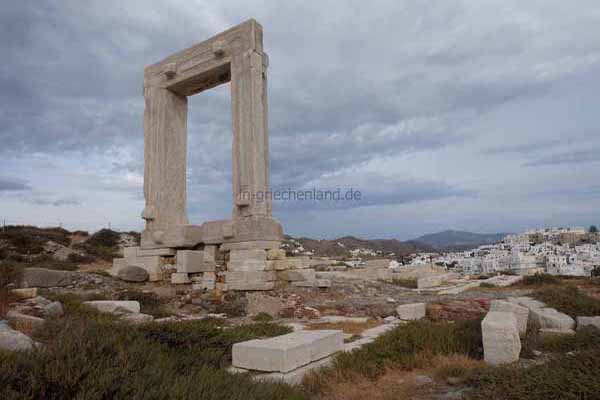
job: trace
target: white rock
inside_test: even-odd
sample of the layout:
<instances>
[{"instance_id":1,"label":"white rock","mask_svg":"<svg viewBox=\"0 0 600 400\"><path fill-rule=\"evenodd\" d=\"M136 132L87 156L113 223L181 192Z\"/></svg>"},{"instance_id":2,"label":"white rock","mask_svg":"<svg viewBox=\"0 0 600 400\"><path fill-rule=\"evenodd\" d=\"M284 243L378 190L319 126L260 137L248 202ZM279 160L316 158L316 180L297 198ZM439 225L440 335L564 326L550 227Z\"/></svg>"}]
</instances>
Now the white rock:
<instances>
[{"instance_id":1,"label":"white rock","mask_svg":"<svg viewBox=\"0 0 600 400\"><path fill-rule=\"evenodd\" d=\"M140 313L130 313L126 314L123 314L120 318L120 320L124 321L129 323L136 324L151 322L154 320L154 317L151 315Z\"/></svg>"},{"instance_id":2,"label":"white rock","mask_svg":"<svg viewBox=\"0 0 600 400\"><path fill-rule=\"evenodd\" d=\"M43 311L44 315L52 317L59 317L63 315L64 315L64 310L62 305L59 301L55 301L51 303L50 303L45 306L44 305Z\"/></svg>"},{"instance_id":3,"label":"white rock","mask_svg":"<svg viewBox=\"0 0 600 400\"><path fill-rule=\"evenodd\" d=\"M556 309L550 308L532 308L530 311L532 320L537 322L540 325L540 329L565 330L571 330L575 328L575 320L566 314L558 312Z\"/></svg>"},{"instance_id":4,"label":"white rock","mask_svg":"<svg viewBox=\"0 0 600 400\"><path fill-rule=\"evenodd\" d=\"M96 301L89 301L83 302L83 304L93 308L100 312L105 313L117 314L136 313L140 313L140 303L137 301L124 301L102 300Z\"/></svg>"},{"instance_id":5,"label":"white rock","mask_svg":"<svg viewBox=\"0 0 600 400\"><path fill-rule=\"evenodd\" d=\"M11 292L21 299L27 299L34 298L39 295L38 294L38 288L33 287L35 288L27 288L15 289L11 290Z\"/></svg>"},{"instance_id":6,"label":"white rock","mask_svg":"<svg viewBox=\"0 0 600 400\"><path fill-rule=\"evenodd\" d=\"M426 303L413 303L411 304L407 304L399 305L396 309L399 319L404 320L418 320L426 316Z\"/></svg>"},{"instance_id":7,"label":"white rock","mask_svg":"<svg viewBox=\"0 0 600 400\"><path fill-rule=\"evenodd\" d=\"M25 351L29 350L33 348L34 344L33 340L26 335L18 331L11 328L6 321L0 321L0 349L4 350L13 351Z\"/></svg>"},{"instance_id":8,"label":"white rock","mask_svg":"<svg viewBox=\"0 0 600 400\"><path fill-rule=\"evenodd\" d=\"M232 352L233 366L250 370L277 372L289 372L303 366L326 357L343 349L343 332L339 330L315 330L313 331L300 331L268 339L258 339L234 344Z\"/></svg>"},{"instance_id":9,"label":"white rock","mask_svg":"<svg viewBox=\"0 0 600 400\"><path fill-rule=\"evenodd\" d=\"M521 348L521 344L515 315L509 312L490 311L486 316L482 322L482 332L484 351L484 359L488 364L496 365L518 361Z\"/></svg>"},{"instance_id":10,"label":"white rock","mask_svg":"<svg viewBox=\"0 0 600 400\"><path fill-rule=\"evenodd\" d=\"M597 328L600 329L600 316L587 317L583 316L579 316L578 318L577 316L577 328L578 330L586 326L592 326Z\"/></svg>"},{"instance_id":11,"label":"white rock","mask_svg":"<svg viewBox=\"0 0 600 400\"><path fill-rule=\"evenodd\" d=\"M529 314L529 309L521 305L501 300L492 300L490 307L490 311L510 312L514 314L516 318L517 322L517 326L520 334L526 333Z\"/></svg>"}]
</instances>

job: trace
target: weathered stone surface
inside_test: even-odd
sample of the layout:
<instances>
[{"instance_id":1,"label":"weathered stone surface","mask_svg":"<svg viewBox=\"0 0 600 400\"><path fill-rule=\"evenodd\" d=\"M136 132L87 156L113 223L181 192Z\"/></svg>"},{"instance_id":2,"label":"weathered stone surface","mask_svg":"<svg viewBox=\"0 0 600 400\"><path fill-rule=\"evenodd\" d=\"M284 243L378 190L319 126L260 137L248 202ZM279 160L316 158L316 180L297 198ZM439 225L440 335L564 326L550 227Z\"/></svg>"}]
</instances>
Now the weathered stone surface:
<instances>
[{"instance_id":1,"label":"weathered stone surface","mask_svg":"<svg viewBox=\"0 0 600 400\"><path fill-rule=\"evenodd\" d=\"M61 302L57 301L54 301L44 306L43 311L44 315L48 316L49 317L59 317L63 315L64 315L64 310Z\"/></svg>"},{"instance_id":2,"label":"weathered stone surface","mask_svg":"<svg viewBox=\"0 0 600 400\"><path fill-rule=\"evenodd\" d=\"M499 300L493 300L490 305L490 311L510 312L514 314L516 318L517 322L517 326L520 334L526 333L529 314L529 308L513 303L507 301Z\"/></svg>"},{"instance_id":3,"label":"weathered stone surface","mask_svg":"<svg viewBox=\"0 0 600 400\"><path fill-rule=\"evenodd\" d=\"M534 299L530 297L510 297L506 300L512 303L518 304L528 308L531 310L533 309L537 309L546 307L546 305L542 302Z\"/></svg>"},{"instance_id":4,"label":"weathered stone surface","mask_svg":"<svg viewBox=\"0 0 600 400\"><path fill-rule=\"evenodd\" d=\"M82 304L93 308L100 312L105 313L117 314L136 313L140 313L140 303L137 301L125 301L103 300L99 300L95 301L87 301Z\"/></svg>"},{"instance_id":5,"label":"weathered stone surface","mask_svg":"<svg viewBox=\"0 0 600 400\"><path fill-rule=\"evenodd\" d=\"M155 318L151 315L140 313L126 313L128 314L123 314L119 319L122 321L124 321L132 324L136 324L152 322Z\"/></svg>"},{"instance_id":6,"label":"weathered stone surface","mask_svg":"<svg viewBox=\"0 0 600 400\"><path fill-rule=\"evenodd\" d=\"M141 257L160 256L175 256L177 251L175 249L171 248L165 248L147 249L143 249L139 248L138 252L137 250L137 255Z\"/></svg>"},{"instance_id":7,"label":"weathered stone surface","mask_svg":"<svg viewBox=\"0 0 600 400\"><path fill-rule=\"evenodd\" d=\"M400 320L418 320L425 317L426 313L426 303L413 303L411 304L407 304L399 305L396 309L397 314Z\"/></svg>"},{"instance_id":8,"label":"weathered stone surface","mask_svg":"<svg viewBox=\"0 0 600 400\"><path fill-rule=\"evenodd\" d=\"M127 262L125 258L114 258L112 268L107 271L109 275L113 276L114 277L118 277L118 274L119 270L127 266Z\"/></svg>"},{"instance_id":9,"label":"weathered stone surface","mask_svg":"<svg viewBox=\"0 0 600 400\"><path fill-rule=\"evenodd\" d=\"M251 249L247 250L231 250L229 254L229 261L244 261L248 260L257 261L266 261L267 257L267 251L260 249Z\"/></svg>"},{"instance_id":10,"label":"weathered stone surface","mask_svg":"<svg viewBox=\"0 0 600 400\"><path fill-rule=\"evenodd\" d=\"M274 272L270 271L227 271L225 274L225 283L242 282L267 282L274 281L276 277Z\"/></svg>"},{"instance_id":11,"label":"weathered stone surface","mask_svg":"<svg viewBox=\"0 0 600 400\"><path fill-rule=\"evenodd\" d=\"M286 258L286 251L283 249L269 249L267 252L267 259L270 260L285 260Z\"/></svg>"},{"instance_id":12,"label":"weathered stone surface","mask_svg":"<svg viewBox=\"0 0 600 400\"><path fill-rule=\"evenodd\" d=\"M310 259L307 257L290 257L285 260L289 269L302 269L309 268L310 266Z\"/></svg>"},{"instance_id":13,"label":"weathered stone surface","mask_svg":"<svg viewBox=\"0 0 600 400\"><path fill-rule=\"evenodd\" d=\"M33 330L41 327L45 323L44 319L37 317L29 315L24 314L14 310L12 310L7 313L6 318L15 329L22 331L29 332Z\"/></svg>"},{"instance_id":14,"label":"weathered stone surface","mask_svg":"<svg viewBox=\"0 0 600 400\"><path fill-rule=\"evenodd\" d=\"M6 321L0 321L0 349L10 351L25 351L33 349L34 344L33 340L26 335L18 331L11 328Z\"/></svg>"},{"instance_id":15,"label":"weathered stone surface","mask_svg":"<svg viewBox=\"0 0 600 400\"><path fill-rule=\"evenodd\" d=\"M216 267L214 258L209 255L207 256L204 251L184 250L179 250L177 253L177 265L176 263L177 272L186 273L194 273L214 271Z\"/></svg>"},{"instance_id":16,"label":"weathered stone surface","mask_svg":"<svg viewBox=\"0 0 600 400\"><path fill-rule=\"evenodd\" d=\"M278 272L277 275L278 279L288 281L309 281L316 280L316 275L314 269L299 269L295 270L289 270Z\"/></svg>"},{"instance_id":17,"label":"weathered stone surface","mask_svg":"<svg viewBox=\"0 0 600 400\"><path fill-rule=\"evenodd\" d=\"M37 296L34 298L29 300L29 302L33 303L35 305L40 307L44 307L52 302L48 299L42 296Z\"/></svg>"},{"instance_id":18,"label":"weathered stone surface","mask_svg":"<svg viewBox=\"0 0 600 400\"><path fill-rule=\"evenodd\" d=\"M532 320L537 322L541 329L571 330L575 328L575 321L571 317L552 308L532 308L530 311Z\"/></svg>"},{"instance_id":19,"label":"weathered stone surface","mask_svg":"<svg viewBox=\"0 0 600 400\"><path fill-rule=\"evenodd\" d=\"M149 275L147 271L143 268L137 266L129 265L122 268L118 270L117 276L122 280L128 282L144 282L149 279Z\"/></svg>"},{"instance_id":20,"label":"weathered stone surface","mask_svg":"<svg viewBox=\"0 0 600 400\"><path fill-rule=\"evenodd\" d=\"M249 315L256 315L262 313L266 313L274 317L278 316L279 312L287 306L285 301L281 298L259 293L250 293L246 296L247 300L246 313Z\"/></svg>"},{"instance_id":21,"label":"weathered stone surface","mask_svg":"<svg viewBox=\"0 0 600 400\"><path fill-rule=\"evenodd\" d=\"M574 336L575 334L575 330L571 329L552 329L544 328L539 330L539 335L543 337L552 336Z\"/></svg>"},{"instance_id":22,"label":"weathered stone surface","mask_svg":"<svg viewBox=\"0 0 600 400\"><path fill-rule=\"evenodd\" d=\"M12 293L16 295L19 299L28 299L36 297L38 294L38 288L23 288L19 289L15 289L11 290Z\"/></svg>"},{"instance_id":23,"label":"weathered stone surface","mask_svg":"<svg viewBox=\"0 0 600 400\"><path fill-rule=\"evenodd\" d=\"M275 286L275 282L262 282L258 281L252 282L236 281L226 283L226 289L236 291L261 291L272 290ZM221 290L226 291L222 286Z\"/></svg>"},{"instance_id":24,"label":"weathered stone surface","mask_svg":"<svg viewBox=\"0 0 600 400\"><path fill-rule=\"evenodd\" d=\"M74 281L76 281L78 274L70 271L52 270L41 268L28 268L23 271L22 286L28 288L36 287L40 288L61 287L72 285Z\"/></svg>"},{"instance_id":25,"label":"weathered stone surface","mask_svg":"<svg viewBox=\"0 0 600 400\"><path fill-rule=\"evenodd\" d=\"M227 264L227 271L238 272L263 271L268 270L268 261L248 260L242 261L229 261Z\"/></svg>"},{"instance_id":26,"label":"weathered stone surface","mask_svg":"<svg viewBox=\"0 0 600 400\"><path fill-rule=\"evenodd\" d=\"M332 286L332 284L331 280L327 279L315 279L313 280L301 281L297 281L291 282L292 286L299 287L310 287L323 288L327 288Z\"/></svg>"},{"instance_id":27,"label":"weathered stone surface","mask_svg":"<svg viewBox=\"0 0 600 400\"><path fill-rule=\"evenodd\" d=\"M235 367L251 370L281 372L289 372L303 366L332 354L343 349L343 332L338 330L317 330L313 331L300 331L268 339L259 339L233 344L233 363Z\"/></svg>"},{"instance_id":28,"label":"weathered stone surface","mask_svg":"<svg viewBox=\"0 0 600 400\"><path fill-rule=\"evenodd\" d=\"M482 332L484 351L484 359L488 364L496 365L518 361L521 348L521 344L515 315L510 312L491 311L486 316L482 322Z\"/></svg>"},{"instance_id":29,"label":"weathered stone surface","mask_svg":"<svg viewBox=\"0 0 600 400\"><path fill-rule=\"evenodd\" d=\"M191 283L191 281L188 274L186 273L177 272L171 274L171 283L174 284L187 284Z\"/></svg>"},{"instance_id":30,"label":"weathered stone surface","mask_svg":"<svg viewBox=\"0 0 600 400\"><path fill-rule=\"evenodd\" d=\"M588 326L592 326L596 328L600 329L600 316L587 317L585 316L581 316L577 317L577 328L578 330L584 327Z\"/></svg>"},{"instance_id":31,"label":"weathered stone surface","mask_svg":"<svg viewBox=\"0 0 600 400\"><path fill-rule=\"evenodd\" d=\"M135 246L133 247L124 247L123 250L123 257L126 259L134 259L138 257L140 248L139 246Z\"/></svg>"}]
</instances>

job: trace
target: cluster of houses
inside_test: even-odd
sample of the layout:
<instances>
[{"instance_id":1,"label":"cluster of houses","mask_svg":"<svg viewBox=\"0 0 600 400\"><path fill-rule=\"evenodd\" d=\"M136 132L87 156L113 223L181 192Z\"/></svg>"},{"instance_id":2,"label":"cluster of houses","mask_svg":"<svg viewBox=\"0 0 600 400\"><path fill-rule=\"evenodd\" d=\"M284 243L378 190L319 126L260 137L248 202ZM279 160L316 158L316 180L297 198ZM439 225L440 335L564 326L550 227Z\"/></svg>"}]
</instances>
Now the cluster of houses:
<instances>
[{"instance_id":1,"label":"cluster of houses","mask_svg":"<svg viewBox=\"0 0 600 400\"><path fill-rule=\"evenodd\" d=\"M520 275L531 275L537 273L546 273L554 275L589 276L596 267L600 273L600 243L596 233L590 233L581 228L548 228L528 231L521 234L507 236L498 244L480 246L476 249L462 252L453 252L442 254L420 254L414 257L410 264L432 263L445 266L449 269L468 275L479 274L492 274L503 271L511 271Z\"/></svg>"}]
</instances>

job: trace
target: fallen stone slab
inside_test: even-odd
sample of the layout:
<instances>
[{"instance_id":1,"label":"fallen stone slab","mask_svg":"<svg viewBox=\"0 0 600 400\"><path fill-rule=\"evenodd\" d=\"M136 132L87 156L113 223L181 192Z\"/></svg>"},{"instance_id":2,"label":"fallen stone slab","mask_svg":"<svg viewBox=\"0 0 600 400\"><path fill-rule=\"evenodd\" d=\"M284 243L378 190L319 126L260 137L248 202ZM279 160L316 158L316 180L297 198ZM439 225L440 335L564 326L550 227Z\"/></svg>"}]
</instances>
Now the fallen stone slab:
<instances>
[{"instance_id":1,"label":"fallen stone slab","mask_svg":"<svg viewBox=\"0 0 600 400\"><path fill-rule=\"evenodd\" d=\"M363 324L368 322L370 318L368 317L353 317L333 315L324 315L320 320L320 321L330 323L350 323Z\"/></svg>"},{"instance_id":2,"label":"fallen stone slab","mask_svg":"<svg viewBox=\"0 0 600 400\"><path fill-rule=\"evenodd\" d=\"M510 312L514 314L516 318L517 322L517 326L520 334L526 333L529 315L529 309L521 305L501 300L493 300L490 305L490 311Z\"/></svg>"},{"instance_id":3,"label":"fallen stone slab","mask_svg":"<svg viewBox=\"0 0 600 400\"><path fill-rule=\"evenodd\" d=\"M319 360L343 349L343 332L339 330L315 330L311 331L299 331L268 339L257 339L234 344L232 352L233 366L250 370L287 373L312 362Z\"/></svg>"},{"instance_id":4,"label":"fallen stone slab","mask_svg":"<svg viewBox=\"0 0 600 400\"><path fill-rule=\"evenodd\" d=\"M315 280L301 281L291 282L292 286L299 287L309 287L326 288L331 287L332 284L330 279L316 279Z\"/></svg>"},{"instance_id":5,"label":"fallen stone slab","mask_svg":"<svg viewBox=\"0 0 600 400\"><path fill-rule=\"evenodd\" d=\"M550 329L544 328L539 330L539 335L543 337L554 336L574 336L575 334L575 330L571 329Z\"/></svg>"},{"instance_id":6,"label":"fallen stone slab","mask_svg":"<svg viewBox=\"0 0 600 400\"><path fill-rule=\"evenodd\" d=\"M411 304L407 304L399 305L396 309L397 314L400 320L418 320L425 317L426 313L426 303L413 303Z\"/></svg>"},{"instance_id":7,"label":"fallen stone slab","mask_svg":"<svg viewBox=\"0 0 600 400\"><path fill-rule=\"evenodd\" d=\"M534 309L538 309L546 307L545 303L542 302L534 299L530 297L522 296L524 297L508 297L507 300L509 302L521 305L530 309L530 310Z\"/></svg>"},{"instance_id":8,"label":"fallen stone slab","mask_svg":"<svg viewBox=\"0 0 600 400\"><path fill-rule=\"evenodd\" d=\"M140 303L137 301L125 301L103 300L99 300L95 301L87 301L82 303L102 313L108 313L120 315L130 313L140 313Z\"/></svg>"},{"instance_id":9,"label":"fallen stone slab","mask_svg":"<svg viewBox=\"0 0 600 400\"><path fill-rule=\"evenodd\" d=\"M151 315L140 313L126 313L128 314L123 314L119 319L126 322L134 324L138 324L152 322L155 318Z\"/></svg>"},{"instance_id":10,"label":"fallen stone slab","mask_svg":"<svg viewBox=\"0 0 600 400\"><path fill-rule=\"evenodd\" d=\"M473 288L478 287L482 284L479 280L474 282L470 282L466 284L454 287L454 288L445 289L438 292L439 295L452 295L459 294L467 290Z\"/></svg>"},{"instance_id":11,"label":"fallen stone slab","mask_svg":"<svg viewBox=\"0 0 600 400\"><path fill-rule=\"evenodd\" d=\"M14 310L10 310L6 315L7 319L14 328L20 331L24 331L28 332L34 329L39 328L45 324L45 320L41 318L29 315Z\"/></svg>"},{"instance_id":12,"label":"fallen stone slab","mask_svg":"<svg viewBox=\"0 0 600 400\"><path fill-rule=\"evenodd\" d=\"M127 266L120 268L117 273L117 277L124 281L129 282L144 282L149 279L149 275L147 271L143 268L137 266L131 265L127 265Z\"/></svg>"},{"instance_id":13,"label":"fallen stone slab","mask_svg":"<svg viewBox=\"0 0 600 400\"><path fill-rule=\"evenodd\" d=\"M28 288L38 288L61 287L72 285L77 279L78 273L69 271L53 270L41 268L26 268L23 272L21 286Z\"/></svg>"},{"instance_id":14,"label":"fallen stone slab","mask_svg":"<svg viewBox=\"0 0 600 400\"><path fill-rule=\"evenodd\" d=\"M38 296L38 288L33 287L35 288L27 288L15 289L11 290L11 293L15 294L19 299L29 299Z\"/></svg>"},{"instance_id":15,"label":"fallen stone slab","mask_svg":"<svg viewBox=\"0 0 600 400\"><path fill-rule=\"evenodd\" d=\"M521 349L521 345L516 317L512 312L490 311L482 321L482 335L484 351L484 361L492 365L498 365L518 361Z\"/></svg>"},{"instance_id":16,"label":"fallen stone slab","mask_svg":"<svg viewBox=\"0 0 600 400\"><path fill-rule=\"evenodd\" d=\"M550 308L532 308L530 311L532 320L537 322L541 329L571 330L575 328L575 320L568 315L557 311L556 309Z\"/></svg>"},{"instance_id":17,"label":"fallen stone slab","mask_svg":"<svg viewBox=\"0 0 600 400\"><path fill-rule=\"evenodd\" d=\"M598 329L600 329L600 316L587 317L585 316L581 316L577 317L577 328L578 330L584 327L588 326L592 326Z\"/></svg>"},{"instance_id":18,"label":"fallen stone slab","mask_svg":"<svg viewBox=\"0 0 600 400\"><path fill-rule=\"evenodd\" d=\"M31 338L19 331L11 328L6 321L0 321L0 349L10 351L24 351L31 350L34 346L34 342Z\"/></svg>"},{"instance_id":19,"label":"fallen stone slab","mask_svg":"<svg viewBox=\"0 0 600 400\"><path fill-rule=\"evenodd\" d=\"M275 372L253 374L252 379L256 381L277 382L282 382L291 385L297 385L301 384L305 375L312 371L315 371L321 368L327 367L333 363L334 356L329 356L319 360L315 361L287 373ZM249 371L245 369L233 367L228 368L228 372L237 373L245 373Z\"/></svg>"}]
</instances>

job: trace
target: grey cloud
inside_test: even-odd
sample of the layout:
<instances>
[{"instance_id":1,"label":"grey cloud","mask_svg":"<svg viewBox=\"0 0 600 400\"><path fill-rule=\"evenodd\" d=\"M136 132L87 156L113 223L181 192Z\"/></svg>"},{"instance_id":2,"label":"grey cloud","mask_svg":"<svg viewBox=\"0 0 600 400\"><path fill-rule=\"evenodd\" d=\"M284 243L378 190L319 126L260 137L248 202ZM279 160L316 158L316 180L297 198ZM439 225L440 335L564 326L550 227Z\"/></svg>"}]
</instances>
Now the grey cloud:
<instances>
[{"instance_id":1,"label":"grey cloud","mask_svg":"<svg viewBox=\"0 0 600 400\"><path fill-rule=\"evenodd\" d=\"M536 160L522 164L525 166L532 167L539 166L546 166L568 164L577 164L595 162L600 162L600 148L592 148L592 149L568 151L542 157Z\"/></svg>"},{"instance_id":2,"label":"grey cloud","mask_svg":"<svg viewBox=\"0 0 600 400\"><path fill-rule=\"evenodd\" d=\"M18 181L8 179L4 178L0 178L0 192L17 191L27 191L31 190L31 188L28 184Z\"/></svg>"}]
</instances>

